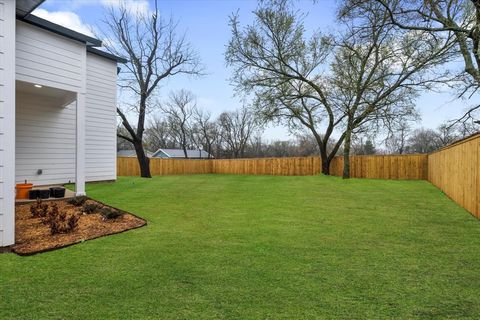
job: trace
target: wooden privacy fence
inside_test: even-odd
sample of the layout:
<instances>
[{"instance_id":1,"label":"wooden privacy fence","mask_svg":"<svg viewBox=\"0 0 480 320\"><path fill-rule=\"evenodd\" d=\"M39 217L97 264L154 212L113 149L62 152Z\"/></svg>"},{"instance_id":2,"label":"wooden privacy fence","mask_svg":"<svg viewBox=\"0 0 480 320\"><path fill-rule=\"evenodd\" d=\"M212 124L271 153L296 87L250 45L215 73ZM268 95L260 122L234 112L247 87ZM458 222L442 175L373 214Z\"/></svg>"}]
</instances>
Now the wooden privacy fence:
<instances>
[{"instance_id":1,"label":"wooden privacy fence","mask_svg":"<svg viewBox=\"0 0 480 320\"><path fill-rule=\"evenodd\" d=\"M428 181L429 181L444 192L449 197L478 218L480 218L480 153L480 134L476 135L435 152L428 156Z\"/></svg>"},{"instance_id":2,"label":"wooden privacy fence","mask_svg":"<svg viewBox=\"0 0 480 320\"><path fill-rule=\"evenodd\" d=\"M285 175L290 176L311 175L320 174L321 162L319 157L290 157L288 158L264 158L242 159L227 159L211 160L212 166L212 173L219 174L239 174L262 175Z\"/></svg>"},{"instance_id":3,"label":"wooden privacy fence","mask_svg":"<svg viewBox=\"0 0 480 320\"><path fill-rule=\"evenodd\" d=\"M321 162L319 157L297 157L293 158L266 158L244 159L212 159L208 160L188 159L172 159L150 158L150 169L152 175L171 175L194 174L216 173L221 174L239 174L262 175L312 175L320 173ZM119 157L117 160L117 175L122 176L136 176L140 175L138 160L133 157Z\"/></svg>"},{"instance_id":4,"label":"wooden privacy fence","mask_svg":"<svg viewBox=\"0 0 480 320\"><path fill-rule=\"evenodd\" d=\"M321 173L321 161L319 157L291 157L287 158L263 158L241 159L217 159L206 160L186 159L172 159L150 158L150 169L152 175L173 175L207 173L222 174L276 175L298 176L303 175L313 175ZM427 179L428 174L427 165L427 155L388 155L384 156L351 156L351 177L358 178L401 179ZM117 175L122 176L138 176L140 173L137 158L117 158ZM336 157L332 160L330 173L337 176L341 176L343 171L343 157Z\"/></svg>"},{"instance_id":5,"label":"wooden privacy fence","mask_svg":"<svg viewBox=\"0 0 480 320\"><path fill-rule=\"evenodd\" d=\"M410 155L389 155L367 156L350 156L350 174L352 178L392 179L415 180L426 180L428 176L428 155L424 154L414 154ZM331 163L330 174L336 176L343 176L344 157L335 157Z\"/></svg>"},{"instance_id":6,"label":"wooden privacy fence","mask_svg":"<svg viewBox=\"0 0 480 320\"><path fill-rule=\"evenodd\" d=\"M195 174L201 174L212 173L212 165L211 160L176 159L150 158L150 170L152 175L172 175ZM136 157L117 157L117 176L140 176L140 171L138 161Z\"/></svg>"}]
</instances>

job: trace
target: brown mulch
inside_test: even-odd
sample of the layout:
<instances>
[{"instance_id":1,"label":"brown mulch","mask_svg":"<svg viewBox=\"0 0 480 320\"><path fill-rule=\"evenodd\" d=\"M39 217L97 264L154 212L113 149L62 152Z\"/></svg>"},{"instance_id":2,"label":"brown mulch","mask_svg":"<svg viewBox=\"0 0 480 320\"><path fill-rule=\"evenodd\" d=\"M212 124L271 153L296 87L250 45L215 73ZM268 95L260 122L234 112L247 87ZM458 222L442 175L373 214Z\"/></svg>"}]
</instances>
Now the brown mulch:
<instances>
[{"instance_id":1,"label":"brown mulch","mask_svg":"<svg viewBox=\"0 0 480 320\"><path fill-rule=\"evenodd\" d=\"M141 227L146 225L146 221L132 214L115 208L115 209L124 213L121 217L114 219L106 220L97 212L90 214L86 214L82 212L82 206L77 207L67 203L67 200L56 200L52 201L44 201L50 205L56 203L60 211L65 211L69 214L76 214L80 215L78 225L74 231L70 233L52 235L49 226L42 223L42 218L32 218L30 211L30 207L34 203L22 204L16 205L16 231L15 244L10 249L14 252L20 255L29 255L61 248L99 237L110 235ZM109 206L88 198L87 203L95 203L101 208Z\"/></svg>"}]
</instances>

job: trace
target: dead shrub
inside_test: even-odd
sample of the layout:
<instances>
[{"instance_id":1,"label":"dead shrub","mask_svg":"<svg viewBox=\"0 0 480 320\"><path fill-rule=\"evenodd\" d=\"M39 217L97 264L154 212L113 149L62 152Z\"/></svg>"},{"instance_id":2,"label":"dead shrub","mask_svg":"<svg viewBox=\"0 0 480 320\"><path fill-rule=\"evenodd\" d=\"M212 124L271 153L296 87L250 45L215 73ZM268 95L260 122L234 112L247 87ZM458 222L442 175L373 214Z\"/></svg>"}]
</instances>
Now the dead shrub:
<instances>
[{"instance_id":1,"label":"dead shrub","mask_svg":"<svg viewBox=\"0 0 480 320\"><path fill-rule=\"evenodd\" d=\"M97 204L93 203L85 203L83 206L82 211L86 214L91 214L98 210L99 208Z\"/></svg>"},{"instance_id":2,"label":"dead shrub","mask_svg":"<svg viewBox=\"0 0 480 320\"><path fill-rule=\"evenodd\" d=\"M116 219L123 216L123 212L120 211L112 208L106 207L105 207L100 210L100 214L102 215L104 221L105 220L111 220Z\"/></svg>"},{"instance_id":3,"label":"dead shrub","mask_svg":"<svg viewBox=\"0 0 480 320\"><path fill-rule=\"evenodd\" d=\"M44 220L43 220L45 224L49 225L50 229L52 235L57 234L65 233L69 233L75 230L78 225L78 221L80 216L76 214L68 214L64 211L59 211L58 206L54 204L51 209L46 216Z\"/></svg>"},{"instance_id":4,"label":"dead shrub","mask_svg":"<svg viewBox=\"0 0 480 320\"><path fill-rule=\"evenodd\" d=\"M41 218L45 217L48 213L49 206L48 204L43 202L41 199L37 199L35 203L30 206L30 210L32 217L37 218Z\"/></svg>"},{"instance_id":5,"label":"dead shrub","mask_svg":"<svg viewBox=\"0 0 480 320\"><path fill-rule=\"evenodd\" d=\"M87 197L83 196L78 196L80 197L75 197L68 200L67 199L67 203L72 205L75 206L79 207L84 205L87 199Z\"/></svg>"}]
</instances>

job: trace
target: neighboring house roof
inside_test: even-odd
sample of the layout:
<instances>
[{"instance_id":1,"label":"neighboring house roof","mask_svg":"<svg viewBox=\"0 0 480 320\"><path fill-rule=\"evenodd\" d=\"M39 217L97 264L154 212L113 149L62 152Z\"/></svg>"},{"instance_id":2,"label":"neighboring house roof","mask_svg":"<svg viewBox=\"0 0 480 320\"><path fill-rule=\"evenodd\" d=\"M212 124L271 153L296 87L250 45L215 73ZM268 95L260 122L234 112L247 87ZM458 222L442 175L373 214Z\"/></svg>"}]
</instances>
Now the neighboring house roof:
<instances>
[{"instance_id":1,"label":"neighboring house roof","mask_svg":"<svg viewBox=\"0 0 480 320\"><path fill-rule=\"evenodd\" d=\"M121 150L117 151L117 157L136 157L136 152L133 148L132 150ZM146 151L147 158L148 157L152 157L152 153L150 151Z\"/></svg>"},{"instance_id":2,"label":"neighboring house roof","mask_svg":"<svg viewBox=\"0 0 480 320\"><path fill-rule=\"evenodd\" d=\"M160 149L153 153L152 157L171 158L185 158L184 150L182 149ZM201 150L187 150L187 154L188 158L209 158L209 153L205 151ZM211 156L210 154L210 158L214 158Z\"/></svg>"}]
</instances>

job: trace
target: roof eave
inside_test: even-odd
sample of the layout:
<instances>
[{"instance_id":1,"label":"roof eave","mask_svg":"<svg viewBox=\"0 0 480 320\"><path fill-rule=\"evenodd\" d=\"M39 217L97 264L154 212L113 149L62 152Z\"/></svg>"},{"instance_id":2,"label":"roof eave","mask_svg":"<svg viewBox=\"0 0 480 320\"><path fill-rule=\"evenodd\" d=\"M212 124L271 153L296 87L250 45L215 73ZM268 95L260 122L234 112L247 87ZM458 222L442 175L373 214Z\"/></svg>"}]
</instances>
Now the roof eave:
<instances>
[{"instance_id":1,"label":"roof eave","mask_svg":"<svg viewBox=\"0 0 480 320\"><path fill-rule=\"evenodd\" d=\"M124 64L128 62L128 60L122 57L117 56L109 53L90 46L87 47L87 52L98 55L111 60L115 61L119 63L123 63Z\"/></svg>"},{"instance_id":2,"label":"roof eave","mask_svg":"<svg viewBox=\"0 0 480 320\"><path fill-rule=\"evenodd\" d=\"M34 15L30 14L23 17L17 16L17 19L27 23L46 30L68 38L85 43L87 46L98 47L102 46L102 41L98 39L88 36L72 30L38 17Z\"/></svg>"},{"instance_id":3,"label":"roof eave","mask_svg":"<svg viewBox=\"0 0 480 320\"><path fill-rule=\"evenodd\" d=\"M44 2L46 0L17 0L16 3L16 16L18 17L22 17L22 18L28 15Z\"/></svg>"}]
</instances>

